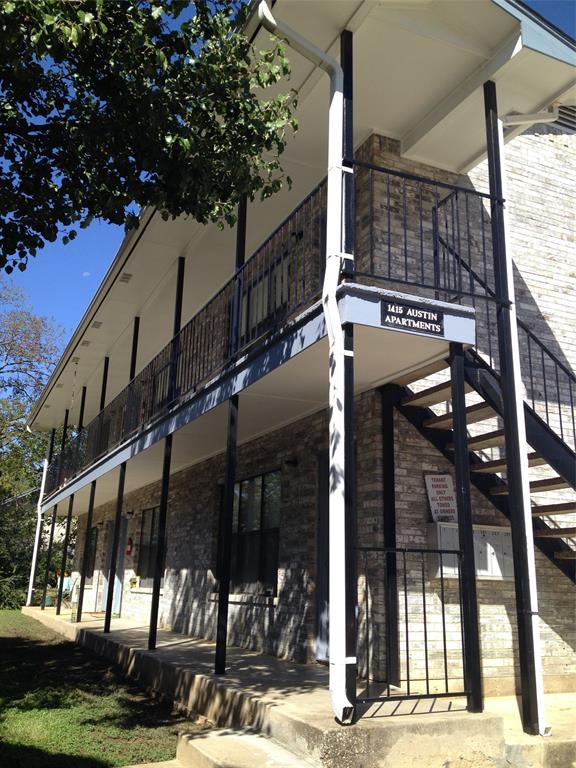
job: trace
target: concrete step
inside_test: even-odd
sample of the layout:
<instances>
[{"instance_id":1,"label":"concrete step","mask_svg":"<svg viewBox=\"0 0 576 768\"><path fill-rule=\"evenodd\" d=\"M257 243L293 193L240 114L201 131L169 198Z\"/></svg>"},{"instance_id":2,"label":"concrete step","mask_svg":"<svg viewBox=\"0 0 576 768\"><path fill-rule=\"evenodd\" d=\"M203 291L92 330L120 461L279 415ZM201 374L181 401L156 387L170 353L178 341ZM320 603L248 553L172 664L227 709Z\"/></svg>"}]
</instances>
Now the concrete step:
<instances>
[{"instance_id":1,"label":"concrete step","mask_svg":"<svg viewBox=\"0 0 576 768\"><path fill-rule=\"evenodd\" d=\"M205 733L179 734L177 752L177 758L184 768L301 768L307 765L314 765L294 755L269 739L252 731L239 729L215 729Z\"/></svg>"}]
</instances>

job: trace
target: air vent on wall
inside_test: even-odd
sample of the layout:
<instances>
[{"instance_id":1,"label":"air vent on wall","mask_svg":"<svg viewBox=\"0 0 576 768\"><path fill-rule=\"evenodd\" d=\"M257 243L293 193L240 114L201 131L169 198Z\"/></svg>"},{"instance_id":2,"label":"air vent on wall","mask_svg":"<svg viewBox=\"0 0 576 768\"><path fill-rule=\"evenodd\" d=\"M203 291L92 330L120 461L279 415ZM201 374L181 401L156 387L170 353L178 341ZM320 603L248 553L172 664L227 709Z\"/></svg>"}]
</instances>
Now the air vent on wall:
<instances>
[{"instance_id":1,"label":"air vent on wall","mask_svg":"<svg viewBox=\"0 0 576 768\"><path fill-rule=\"evenodd\" d=\"M81 346L83 347L87 347L89 346L91 342L88 340L84 340L81 342Z\"/></svg>"},{"instance_id":2,"label":"air vent on wall","mask_svg":"<svg viewBox=\"0 0 576 768\"><path fill-rule=\"evenodd\" d=\"M576 133L576 106L560 106L559 111L559 118L554 124L566 130L571 133Z\"/></svg>"},{"instance_id":3,"label":"air vent on wall","mask_svg":"<svg viewBox=\"0 0 576 768\"><path fill-rule=\"evenodd\" d=\"M119 282L127 284L132 278L133 276L131 273L123 272L119 278Z\"/></svg>"},{"instance_id":4,"label":"air vent on wall","mask_svg":"<svg viewBox=\"0 0 576 768\"><path fill-rule=\"evenodd\" d=\"M102 325L102 322L100 321L96 321L96 320L92 323L91 327L94 329L100 329Z\"/></svg>"}]
</instances>

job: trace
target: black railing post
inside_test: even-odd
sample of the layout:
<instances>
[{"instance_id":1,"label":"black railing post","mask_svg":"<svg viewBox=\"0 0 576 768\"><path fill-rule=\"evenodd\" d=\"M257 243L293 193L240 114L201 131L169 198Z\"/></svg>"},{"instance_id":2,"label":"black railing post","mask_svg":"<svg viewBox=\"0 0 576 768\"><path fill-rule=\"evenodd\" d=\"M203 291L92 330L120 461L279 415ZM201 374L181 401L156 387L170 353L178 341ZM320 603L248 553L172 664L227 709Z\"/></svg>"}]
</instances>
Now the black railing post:
<instances>
[{"instance_id":1,"label":"black railing post","mask_svg":"<svg viewBox=\"0 0 576 768\"><path fill-rule=\"evenodd\" d=\"M388 687L392 685L398 686L400 682L399 612L399 601L397 581L396 532L395 479L395 453L394 412L398 397L391 387L383 387L381 391L383 451L382 455L383 469L383 541L385 549L384 560L385 575L384 579L385 593L384 597L385 611L386 674Z\"/></svg>"},{"instance_id":2,"label":"black railing post","mask_svg":"<svg viewBox=\"0 0 576 768\"><path fill-rule=\"evenodd\" d=\"M544 723L542 666L540 649L539 620L530 493L529 487L526 437L512 263L507 253L503 163L504 153L502 126L499 122L495 82L489 81L484 84L484 98L489 177L491 197L492 236L494 253L495 291L502 302L497 309L498 342L506 454L508 493L511 527L515 583L523 728L527 733L544 735L546 728Z\"/></svg>"},{"instance_id":3,"label":"black railing post","mask_svg":"<svg viewBox=\"0 0 576 768\"><path fill-rule=\"evenodd\" d=\"M148 649L153 651L156 647L160 593L165 561L167 517L173 436L169 434L164 441L164 450L160 498L158 514L158 535L153 582L148 643ZM169 403L174 399L176 392L176 377L179 348L179 340L178 335L181 328L181 320L183 297L185 258L179 256L178 263L177 280L173 324L173 337L170 355L169 384Z\"/></svg>"},{"instance_id":4,"label":"black railing post","mask_svg":"<svg viewBox=\"0 0 576 768\"><path fill-rule=\"evenodd\" d=\"M48 583L50 571L51 559L54 536L57 514L58 505L56 504L53 509L49 539L45 572L41 605L41 610L44 610L47 596Z\"/></svg>"},{"instance_id":5,"label":"black railing post","mask_svg":"<svg viewBox=\"0 0 576 768\"><path fill-rule=\"evenodd\" d=\"M76 621L80 622L82 618L83 602L87 575L89 552L89 543L93 519L93 515L96 487L96 481L92 481L90 488L90 493L86 521L86 528L84 542L84 547L82 561L78 604L76 614Z\"/></svg>"},{"instance_id":6,"label":"black railing post","mask_svg":"<svg viewBox=\"0 0 576 768\"><path fill-rule=\"evenodd\" d=\"M462 344L450 343L451 386L453 418L455 485L458 521L459 547L462 552L462 585L464 649L464 681L467 694L467 709L472 712L481 712L483 707L482 684L476 577L469 469L469 458L467 438L464 367L464 353Z\"/></svg>"},{"instance_id":7,"label":"black railing post","mask_svg":"<svg viewBox=\"0 0 576 768\"><path fill-rule=\"evenodd\" d=\"M69 544L74 500L74 494L72 494L69 499L68 511L66 521L65 535L63 542L63 548L60 572L60 577L58 585L58 589L56 609L56 615L60 615L63 592L64 581L67 562L67 552Z\"/></svg>"},{"instance_id":8,"label":"black railing post","mask_svg":"<svg viewBox=\"0 0 576 768\"><path fill-rule=\"evenodd\" d=\"M228 405L226 459L225 481L222 508L219 518L219 550L218 575L219 585L215 661L215 674L226 674L226 664L229 596L230 594L234 491L236 476L237 442L237 432L239 405L239 395L231 395ZM239 205L236 238L236 248L235 269L237 273L245 263L247 210L247 201L244 196ZM241 310L241 291L237 284L233 298L231 332L231 356L237 352L240 336Z\"/></svg>"},{"instance_id":9,"label":"black railing post","mask_svg":"<svg viewBox=\"0 0 576 768\"><path fill-rule=\"evenodd\" d=\"M112 548L111 552L106 606L104 628L104 633L109 633L110 631L113 606L115 589L115 584L120 533L123 504L124 489L126 469L126 461L120 465L119 472L119 478L113 532Z\"/></svg>"},{"instance_id":10,"label":"black railing post","mask_svg":"<svg viewBox=\"0 0 576 768\"><path fill-rule=\"evenodd\" d=\"M64 452L66 445L67 432L68 428L69 414L69 409L65 409L65 413L61 439L60 452L58 457L59 461L58 472L58 481L57 486L59 487L62 483L64 468L64 460L65 462Z\"/></svg>"}]
</instances>

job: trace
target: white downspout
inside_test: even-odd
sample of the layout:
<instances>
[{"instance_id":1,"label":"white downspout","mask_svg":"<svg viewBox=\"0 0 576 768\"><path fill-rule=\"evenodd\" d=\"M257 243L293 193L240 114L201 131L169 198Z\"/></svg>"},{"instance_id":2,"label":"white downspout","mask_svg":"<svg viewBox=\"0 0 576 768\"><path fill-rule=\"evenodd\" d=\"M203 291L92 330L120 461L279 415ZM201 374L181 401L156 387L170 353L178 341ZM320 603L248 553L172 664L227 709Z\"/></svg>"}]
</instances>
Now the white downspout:
<instances>
[{"instance_id":1,"label":"white downspout","mask_svg":"<svg viewBox=\"0 0 576 768\"><path fill-rule=\"evenodd\" d=\"M42 477L40 490L37 505L37 521L32 559L27 597L26 606L30 606L32 601L34 585L41 535L41 531L43 522L42 511L42 504L48 468L48 460L44 458Z\"/></svg>"},{"instance_id":2,"label":"white downspout","mask_svg":"<svg viewBox=\"0 0 576 768\"><path fill-rule=\"evenodd\" d=\"M282 22L274 18L266 2L262 0L258 8L258 18L263 27L276 36L285 39L292 48L325 71L330 77L330 98L328 128L326 263L322 300L329 344L329 403L330 417L329 434L330 468L329 512L329 617L330 637L329 660L331 700L335 716L342 723L351 722L355 704L348 699L346 691L346 665L356 660L346 658L346 631L345 608L346 602L345 555L345 533L344 434L345 430L344 411L344 336L336 296L344 256L342 252L343 156L343 72L339 62Z\"/></svg>"}]
</instances>

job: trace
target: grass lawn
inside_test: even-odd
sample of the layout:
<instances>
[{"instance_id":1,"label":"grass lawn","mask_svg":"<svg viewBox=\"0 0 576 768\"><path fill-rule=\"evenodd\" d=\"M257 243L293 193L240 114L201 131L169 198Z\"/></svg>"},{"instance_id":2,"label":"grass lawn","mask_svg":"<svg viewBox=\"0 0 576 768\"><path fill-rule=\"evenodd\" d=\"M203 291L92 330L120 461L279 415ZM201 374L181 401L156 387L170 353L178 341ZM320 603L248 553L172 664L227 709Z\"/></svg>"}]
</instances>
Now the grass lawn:
<instances>
[{"instance_id":1,"label":"grass lawn","mask_svg":"<svg viewBox=\"0 0 576 768\"><path fill-rule=\"evenodd\" d=\"M0 611L0 768L100 768L174 759L178 729L190 731L202 727L175 713L170 706L150 699L133 683L122 677L118 670L97 656L68 642L39 623L17 611Z\"/></svg>"}]
</instances>

